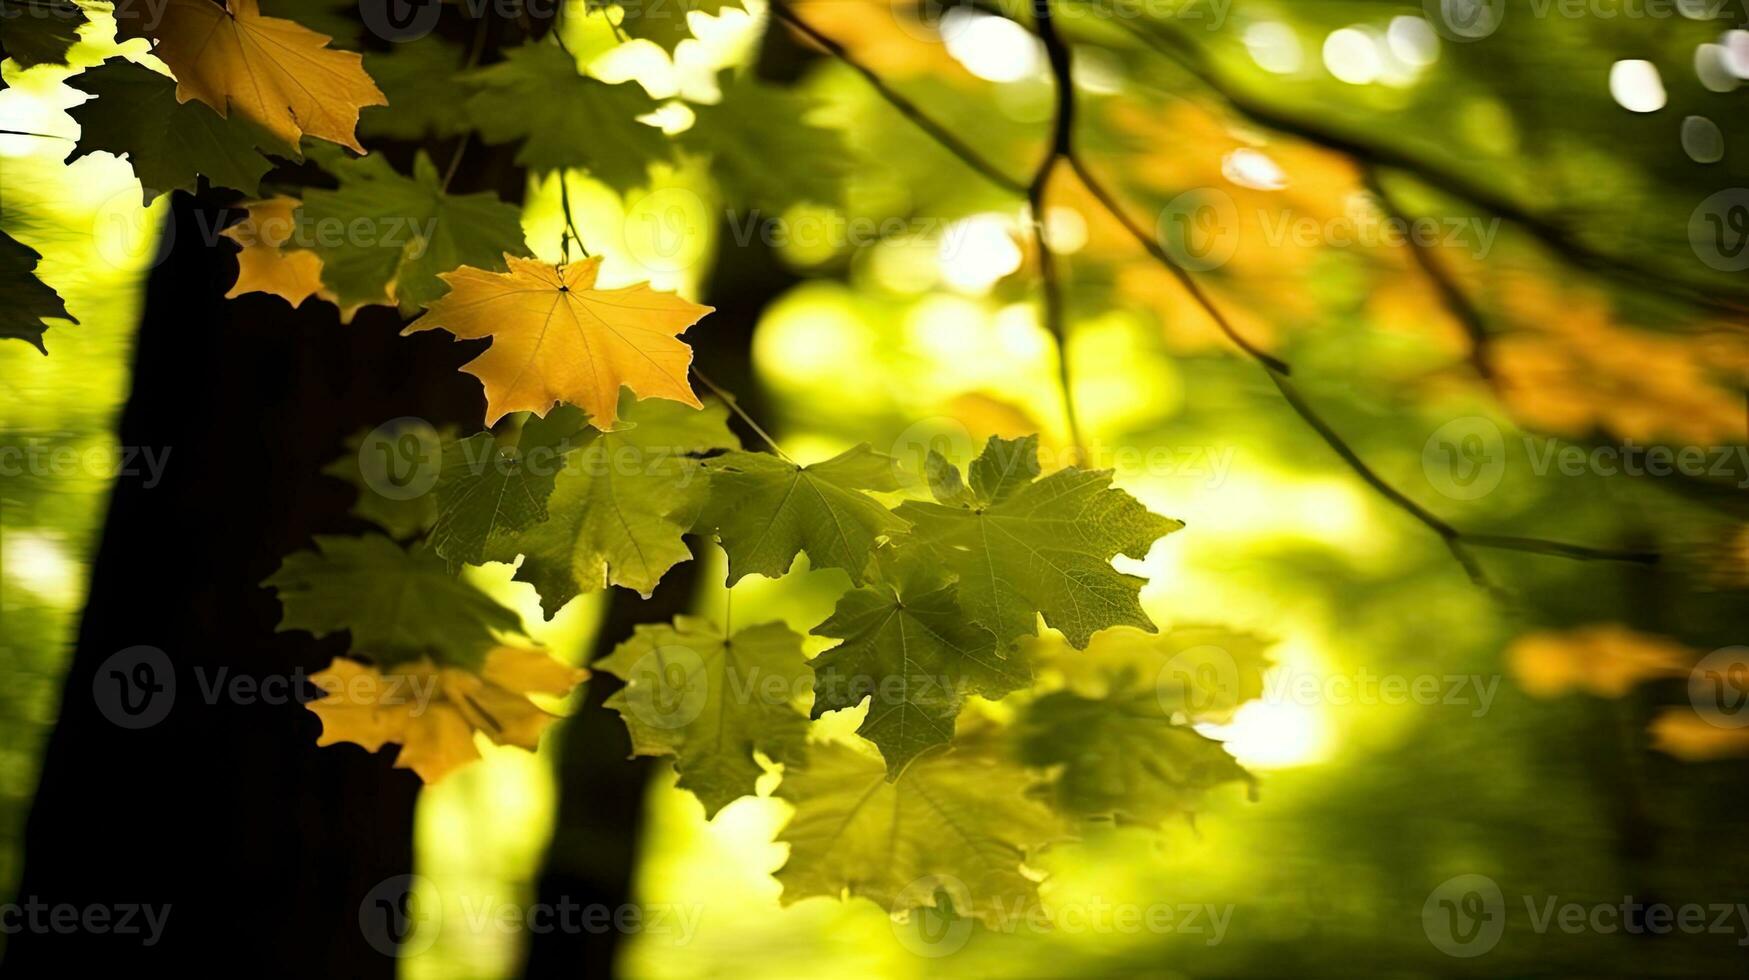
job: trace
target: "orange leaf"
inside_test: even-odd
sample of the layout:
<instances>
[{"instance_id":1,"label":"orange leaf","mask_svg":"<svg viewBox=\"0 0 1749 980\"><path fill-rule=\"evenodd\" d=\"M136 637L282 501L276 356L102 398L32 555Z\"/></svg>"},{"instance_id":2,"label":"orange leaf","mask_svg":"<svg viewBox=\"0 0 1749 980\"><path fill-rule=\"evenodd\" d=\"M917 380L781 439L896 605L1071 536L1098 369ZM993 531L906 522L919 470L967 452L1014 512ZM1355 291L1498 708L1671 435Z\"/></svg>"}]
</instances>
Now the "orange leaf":
<instances>
[{"instance_id":1,"label":"orange leaf","mask_svg":"<svg viewBox=\"0 0 1749 980\"><path fill-rule=\"evenodd\" d=\"M230 0L228 9L207 0L169 0L158 25L149 35L157 42L153 52L167 64L178 81L178 101L201 100L226 117L233 109L293 149L304 134L365 152L354 135L361 107L387 104L387 100L363 68L360 54L326 48L330 39L287 19L261 16L257 0Z\"/></svg>"},{"instance_id":2,"label":"orange leaf","mask_svg":"<svg viewBox=\"0 0 1749 980\"><path fill-rule=\"evenodd\" d=\"M676 336L713 309L651 288L647 282L610 290L594 288L601 257L562 266L506 255L508 274L467 267L440 276L452 290L429 305L425 314L405 329L404 334L440 327L463 339L492 338L492 346L462 369L483 381L488 404L486 423L490 426L508 412L526 410L543 415L560 400L579 406L603 431L614 427L622 384L641 398L659 397L702 408L686 379L693 351Z\"/></svg>"},{"instance_id":3,"label":"orange leaf","mask_svg":"<svg viewBox=\"0 0 1749 980\"><path fill-rule=\"evenodd\" d=\"M1598 624L1566 631L1543 631L1516 638L1506 655L1512 671L1525 693L1537 698L1551 698L1576 689L1602 697L1619 698L1640 682L1661 677L1685 676L1695 656L1691 650L1664 636L1638 632L1616 624Z\"/></svg>"},{"instance_id":4,"label":"orange leaf","mask_svg":"<svg viewBox=\"0 0 1749 980\"><path fill-rule=\"evenodd\" d=\"M248 217L220 233L239 244L243 250L237 254L238 276L225 298L235 298L249 292L261 292L281 297L295 309L311 296L339 305L338 297L321 283L322 260L315 252L300 248L284 248L296 230L296 212L300 205L298 198L282 197L244 203ZM365 302L340 309L341 322L349 323ZM387 295L373 302L386 305L395 305L393 295Z\"/></svg>"}]
</instances>

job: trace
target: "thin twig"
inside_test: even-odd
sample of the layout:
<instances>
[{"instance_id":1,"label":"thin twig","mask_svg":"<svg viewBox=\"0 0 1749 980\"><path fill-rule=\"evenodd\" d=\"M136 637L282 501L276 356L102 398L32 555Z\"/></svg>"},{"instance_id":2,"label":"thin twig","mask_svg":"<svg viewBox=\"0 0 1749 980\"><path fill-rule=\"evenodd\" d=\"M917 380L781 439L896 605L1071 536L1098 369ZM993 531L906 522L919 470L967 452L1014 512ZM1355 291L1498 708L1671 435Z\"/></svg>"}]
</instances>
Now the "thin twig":
<instances>
[{"instance_id":1,"label":"thin twig","mask_svg":"<svg viewBox=\"0 0 1749 980\"><path fill-rule=\"evenodd\" d=\"M1070 166L1102 207L1120 223L1131 236L1148 254L1169 271L1230 341L1247 355L1276 374L1291 375L1291 368L1285 361L1258 348L1234 328L1230 321L1186 268L1151 235L1127 215L1115 197L1093 173L1077 153L1069 157Z\"/></svg>"},{"instance_id":2,"label":"thin twig","mask_svg":"<svg viewBox=\"0 0 1749 980\"><path fill-rule=\"evenodd\" d=\"M1068 163L1095 198L1158 263L1169 269L1227 337L1262 368L1289 406L1365 484L1440 537L1472 581L1498 595L1499 591L1489 583L1468 545L1583 560L1605 560L1647 564L1658 561L1656 553L1591 548L1532 538L1495 535L1466 535L1401 492L1380 477L1304 398L1291 380L1288 363L1255 347L1238 334L1190 273L1140 226L1127 216L1114 196L1083 162L1070 141L1066 151L1054 144L1047 166L1059 158ZM805 23L780 0L771 0L773 13L863 76L877 92L911 122L980 173L1009 190L1032 197L1032 187L1007 179L998 168L896 91L870 69L854 60L843 47ZM1035 0L1035 18L1043 0ZM1072 86L1063 86L1072 96Z\"/></svg>"},{"instance_id":3,"label":"thin twig","mask_svg":"<svg viewBox=\"0 0 1749 980\"><path fill-rule=\"evenodd\" d=\"M1645 268L1641 264L1581 242L1567 230L1479 182L1387 145L1372 143L1292 115L1239 90L1207 65L1200 47L1168 28L1152 33L1128 18L1109 18L1152 50L1172 61L1252 123L1344 155L1361 164L1406 172L1448 196L1465 201L1516 225L1569 263L1613 276L1617 281L1662 295L1675 295L1695 307L1717 313L1741 315L1749 310L1749 293L1727 299L1714 295L1723 286L1706 284Z\"/></svg>"},{"instance_id":4,"label":"thin twig","mask_svg":"<svg viewBox=\"0 0 1749 980\"><path fill-rule=\"evenodd\" d=\"M772 0L770 7L772 14L860 75L894 108L943 147L994 184L1017 195L1025 195L1028 187L1005 173L942 125L930 117L908 98L894 89L874 71L855 58L839 43L803 20L781 0Z\"/></svg>"},{"instance_id":5,"label":"thin twig","mask_svg":"<svg viewBox=\"0 0 1749 980\"><path fill-rule=\"evenodd\" d=\"M560 167L558 174L560 185L561 206L564 216L564 229L561 236L561 244L563 264L569 264L569 241L574 240L584 258L589 258L590 254L583 242L574 224L568 190L568 171Z\"/></svg>"},{"instance_id":6,"label":"thin twig","mask_svg":"<svg viewBox=\"0 0 1749 980\"><path fill-rule=\"evenodd\" d=\"M0 129L0 135L9 136L18 136L61 140L73 142L74 138L54 134L50 134L4 129Z\"/></svg>"},{"instance_id":7,"label":"thin twig","mask_svg":"<svg viewBox=\"0 0 1749 980\"><path fill-rule=\"evenodd\" d=\"M481 16L460 70L465 73L477 66L484 53L489 37L489 30L493 20L490 16ZM440 191L447 192L458 171L464 155L472 136L472 130L468 129L461 134L442 179Z\"/></svg>"},{"instance_id":8,"label":"thin twig","mask_svg":"<svg viewBox=\"0 0 1749 980\"><path fill-rule=\"evenodd\" d=\"M1466 332L1471 344L1470 361L1477 374L1491 385L1497 381L1489 353L1489 335L1483 318L1474 305L1470 303L1455 280L1433 256L1431 248L1412 234L1403 236L1412 259L1440 296L1441 303ZM1385 187L1377 168L1370 164L1362 164L1363 179L1388 217L1406 227L1411 225L1409 217L1395 202Z\"/></svg>"},{"instance_id":9,"label":"thin twig","mask_svg":"<svg viewBox=\"0 0 1749 980\"><path fill-rule=\"evenodd\" d=\"M1025 190L1037 250L1042 286L1044 321L1058 348L1058 378L1070 440L1079 460L1085 464L1089 456L1075 405L1067 322L1063 295L1046 229L1045 196L1051 176L1059 160L1072 159L1076 101L1074 96L1071 53L1056 33L1049 0L1033 0L1034 17L1047 54L1055 85L1055 104L1050 148Z\"/></svg>"},{"instance_id":10,"label":"thin twig","mask_svg":"<svg viewBox=\"0 0 1749 980\"><path fill-rule=\"evenodd\" d=\"M735 396L715 383L694 365L691 369L693 374L738 417L773 450L776 455L793 465L798 465L778 444L739 404Z\"/></svg>"}]
</instances>

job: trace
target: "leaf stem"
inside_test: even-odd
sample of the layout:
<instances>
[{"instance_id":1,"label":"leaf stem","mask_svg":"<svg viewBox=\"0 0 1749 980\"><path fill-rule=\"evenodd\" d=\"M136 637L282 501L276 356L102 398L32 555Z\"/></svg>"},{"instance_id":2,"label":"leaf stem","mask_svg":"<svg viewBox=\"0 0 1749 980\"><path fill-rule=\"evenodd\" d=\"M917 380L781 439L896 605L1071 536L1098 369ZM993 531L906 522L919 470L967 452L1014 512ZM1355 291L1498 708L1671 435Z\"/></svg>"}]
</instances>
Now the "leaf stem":
<instances>
[{"instance_id":1,"label":"leaf stem","mask_svg":"<svg viewBox=\"0 0 1749 980\"><path fill-rule=\"evenodd\" d=\"M781 458L793 465L799 465L778 444L739 404L735 396L714 382L694 365L691 372L738 417L746 424Z\"/></svg>"}]
</instances>

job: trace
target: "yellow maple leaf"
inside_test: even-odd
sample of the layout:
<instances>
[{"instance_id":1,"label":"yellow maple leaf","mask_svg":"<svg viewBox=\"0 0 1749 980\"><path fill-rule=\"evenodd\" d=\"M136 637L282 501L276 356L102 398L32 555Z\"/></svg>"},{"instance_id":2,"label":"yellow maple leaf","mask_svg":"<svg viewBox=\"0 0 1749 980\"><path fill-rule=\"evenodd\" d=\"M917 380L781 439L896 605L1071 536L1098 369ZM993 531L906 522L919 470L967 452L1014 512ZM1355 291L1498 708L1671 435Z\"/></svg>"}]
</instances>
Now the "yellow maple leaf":
<instances>
[{"instance_id":1,"label":"yellow maple leaf","mask_svg":"<svg viewBox=\"0 0 1749 980\"><path fill-rule=\"evenodd\" d=\"M473 738L480 731L495 743L534 750L545 727L555 718L528 699L528 693L561 697L588 676L587 671L567 666L541 651L502 645L490 651L479 674L456 667L440 667L428 659L397 667L387 674L373 666L347 658L335 658L328 668L310 678L326 695L305 705L323 721L319 747L350 741L373 752L390 742L402 745L394 766L411 769L429 784L481 756Z\"/></svg>"},{"instance_id":2,"label":"yellow maple leaf","mask_svg":"<svg viewBox=\"0 0 1749 980\"><path fill-rule=\"evenodd\" d=\"M199 99L226 117L233 109L293 149L304 134L365 152L354 135L361 107L387 104L386 98L363 68L361 54L326 48L330 38L286 19L262 16L256 0L229 0L228 8L206 0L169 0L156 27L147 33L156 43L153 51L176 77L178 102Z\"/></svg>"},{"instance_id":3,"label":"yellow maple leaf","mask_svg":"<svg viewBox=\"0 0 1749 980\"><path fill-rule=\"evenodd\" d=\"M702 408L687 380L693 350L677 336L713 309L654 289L646 282L616 289L595 288L600 256L562 266L506 255L509 273L498 273L466 266L441 276L451 291L428 306L425 314L407 327L403 334L440 327L463 339L492 338L492 346L461 369L483 381L487 400L486 424L492 425L508 412L526 410L542 415L560 401L577 405L603 430L614 427L622 384L641 398L659 397Z\"/></svg>"},{"instance_id":4,"label":"yellow maple leaf","mask_svg":"<svg viewBox=\"0 0 1749 980\"><path fill-rule=\"evenodd\" d=\"M235 298L249 292L262 292L283 298L295 309L311 295L339 306L338 297L323 285L321 278L323 264L319 255L307 249L284 247L296 230L296 212L301 203L297 198L281 197L244 203L246 218L220 233L242 246L237 256L238 276L225 298ZM341 322L349 323L366 302L340 308ZM394 306L391 281L389 294L373 302Z\"/></svg>"},{"instance_id":5,"label":"yellow maple leaf","mask_svg":"<svg viewBox=\"0 0 1749 980\"><path fill-rule=\"evenodd\" d=\"M1656 678L1686 675L1695 657L1692 651L1667 637L1642 633L1614 624L1599 624L1567 631L1543 631L1515 639L1506 656L1519 685L1533 697L1550 698L1575 689L1608 698L1619 698L1639 682Z\"/></svg>"},{"instance_id":6,"label":"yellow maple leaf","mask_svg":"<svg viewBox=\"0 0 1749 980\"><path fill-rule=\"evenodd\" d=\"M225 298L233 298L248 292L263 292L282 297L294 308L321 290L321 260L315 253L305 250L282 251L283 244L290 239L295 228L295 213L300 204L296 198L279 197L245 204L246 219L221 233L243 247L238 256L238 279Z\"/></svg>"}]
</instances>

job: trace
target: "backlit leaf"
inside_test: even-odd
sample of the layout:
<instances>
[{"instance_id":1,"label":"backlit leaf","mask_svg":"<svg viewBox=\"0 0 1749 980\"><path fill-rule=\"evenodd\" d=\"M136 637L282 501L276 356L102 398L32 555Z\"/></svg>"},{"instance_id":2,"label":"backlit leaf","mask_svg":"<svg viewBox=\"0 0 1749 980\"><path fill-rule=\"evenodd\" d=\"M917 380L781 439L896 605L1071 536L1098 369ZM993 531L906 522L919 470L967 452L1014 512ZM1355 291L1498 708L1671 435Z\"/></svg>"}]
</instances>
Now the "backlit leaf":
<instances>
[{"instance_id":1,"label":"backlit leaf","mask_svg":"<svg viewBox=\"0 0 1749 980\"><path fill-rule=\"evenodd\" d=\"M875 581L842 595L832 616L812 632L845 641L814 658L811 665L815 673L813 716L870 701L867 715L857 732L879 746L893 778L919 753L952 740L956 720L967 693L996 698L1030 684L1031 672L1019 655L1001 656L993 633L966 621L947 573L920 552L886 548L877 553Z\"/></svg>"},{"instance_id":2,"label":"backlit leaf","mask_svg":"<svg viewBox=\"0 0 1749 980\"><path fill-rule=\"evenodd\" d=\"M360 537L315 536L315 550L292 552L277 571L261 584L277 591L284 611L278 631L303 630L319 637L344 630L351 634L350 652L385 666L425 658L446 666L479 667L481 656L497 642L492 631L517 632L521 624L516 614L449 573L446 563L434 555L404 549L384 536L371 534Z\"/></svg>"},{"instance_id":3,"label":"backlit leaf","mask_svg":"<svg viewBox=\"0 0 1749 980\"><path fill-rule=\"evenodd\" d=\"M595 284L602 258L592 257L562 267L505 254L508 274L467 266L441 276L451 292L429 305L426 314L406 328L405 334L440 327L463 339L492 338L492 346L462 369L480 378L486 390L488 426L510 411L528 410L543 415L561 401L581 407L599 429L613 428L622 385L642 398L657 397L702 407L687 380L693 350L676 336L712 310L641 283L616 289L599 289Z\"/></svg>"},{"instance_id":4,"label":"backlit leaf","mask_svg":"<svg viewBox=\"0 0 1749 980\"><path fill-rule=\"evenodd\" d=\"M842 568L860 585L877 539L904 529L905 524L863 490L892 491L899 487L896 462L862 444L822 462L803 467L767 453L738 452L711 459L712 493L699 521L701 529L717 533L728 556L730 586L749 573L775 578L786 574L799 552L806 550L813 568Z\"/></svg>"},{"instance_id":5,"label":"backlit leaf","mask_svg":"<svg viewBox=\"0 0 1749 980\"><path fill-rule=\"evenodd\" d=\"M1034 481L1038 471L1036 436L1013 441L992 437L970 469L970 501L955 492L939 503L907 501L896 508L897 515L914 525L912 538L958 575L960 599L972 620L992 630L1005 646L1020 636L1035 635L1038 613L1078 648L1085 647L1096 630L1128 624L1151 632L1156 628L1138 603L1141 578L1118 572L1109 562L1118 554L1142 559L1157 539L1183 526L1180 522L1151 513L1127 493L1110 487L1112 472L1065 469Z\"/></svg>"},{"instance_id":6,"label":"backlit leaf","mask_svg":"<svg viewBox=\"0 0 1749 980\"><path fill-rule=\"evenodd\" d=\"M631 734L635 755L673 756L680 787L698 795L709 818L736 798L752 794L762 770L753 753L786 763L799 759L808 721L794 702L805 688L807 672L801 653L801 637L778 621L745 628L726 639L716 625L696 617L683 616L668 624L639 625L631 638L593 666L627 681L605 704L622 715Z\"/></svg>"}]
</instances>

